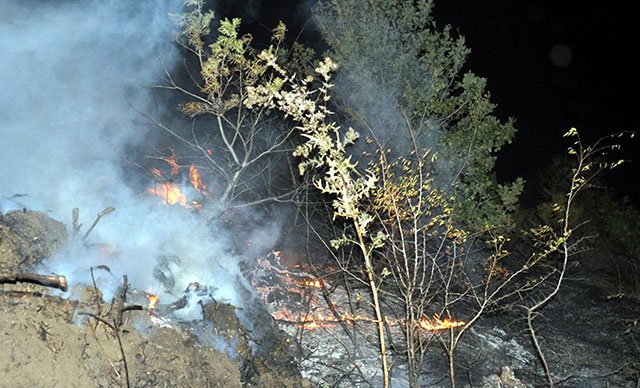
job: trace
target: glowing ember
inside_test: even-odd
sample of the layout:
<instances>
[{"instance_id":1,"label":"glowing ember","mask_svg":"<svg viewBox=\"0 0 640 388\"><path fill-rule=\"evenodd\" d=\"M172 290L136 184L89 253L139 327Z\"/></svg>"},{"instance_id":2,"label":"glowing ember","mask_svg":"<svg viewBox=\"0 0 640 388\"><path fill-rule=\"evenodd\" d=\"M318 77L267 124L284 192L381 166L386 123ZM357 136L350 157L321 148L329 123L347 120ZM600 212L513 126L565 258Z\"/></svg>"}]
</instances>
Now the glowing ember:
<instances>
[{"instance_id":1,"label":"glowing ember","mask_svg":"<svg viewBox=\"0 0 640 388\"><path fill-rule=\"evenodd\" d=\"M154 168L151 168L150 172L154 175L156 176L161 177L162 175L161 171L157 168L153 167Z\"/></svg>"},{"instance_id":2,"label":"glowing ember","mask_svg":"<svg viewBox=\"0 0 640 388\"><path fill-rule=\"evenodd\" d=\"M178 204L183 206L187 206L187 200L186 196L182 193L180 189L176 184L169 182L163 182L159 183L157 187L148 189L148 192L152 195L162 198L164 203L168 205L173 205Z\"/></svg>"},{"instance_id":3,"label":"glowing ember","mask_svg":"<svg viewBox=\"0 0 640 388\"><path fill-rule=\"evenodd\" d=\"M441 320L438 315L434 315L433 319L429 320L426 316L422 318L419 324L420 327L428 331L435 331L449 329L457 327L464 326L466 322L460 321L453 321L448 318Z\"/></svg>"},{"instance_id":4,"label":"glowing ember","mask_svg":"<svg viewBox=\"0 0 640 388\"><path fill-rule=\"evenodd\" d=\"M295 281L295 283L304 287L319 288L319 289L323 288L323 281L319 279L306 279L299 281Z\"/></svg>"}]
</instances>

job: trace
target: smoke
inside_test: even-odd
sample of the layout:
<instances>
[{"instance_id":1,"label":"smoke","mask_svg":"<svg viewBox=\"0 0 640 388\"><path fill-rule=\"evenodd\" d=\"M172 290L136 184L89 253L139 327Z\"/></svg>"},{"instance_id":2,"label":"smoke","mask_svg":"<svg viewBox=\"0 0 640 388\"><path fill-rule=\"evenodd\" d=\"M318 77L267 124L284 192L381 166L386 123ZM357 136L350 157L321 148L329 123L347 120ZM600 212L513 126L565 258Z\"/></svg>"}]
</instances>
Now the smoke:
<instances>
[{"instance_id":1,"label":"smoke","mask_svg":"<svg viewBox=\"0 0 640 388\"><path fill-rule=\"evenodd\" d=\"M71 208L79 207L85 231L97 213L111 205L117 210L103 218L86 243L105 243L113 254L108 256L96 249L85 249L80 243L47 262L50 271L68 276L71 284L89 281L89 268L95 265L108 264L119 284L125 273L134 287L176 297L191 281L215 287L214 297L239 305L243 304L238 288L242 280L238 267L238 259L230 247L230 237L224 229L216 230L199 215L188 209L161 206L155 198L147 197L129 187L123 177L134 168L126 165L126 151L143 147L153 133L149 124L138 112L155 112L158 103L148 86L160 83L164 65L170 68L181 58L172 43L175 32L167 14L181 11L181 1L24 1L0 0L0 84L3 90L0 94L0 199L0 212L10 211L18 203L5 200L20 193L19 206L47 212L53 217L70 225ZM172 281L160 286L154 273L160 267ZM264 227L273 232L258 234L267 246L266 236L277 236L277 227L270 223Z\"/></svg>"},{"instance_id":2,"label":"smoke","mask_svg":"<svg viewBox=\"0 0 640 388\"><path fill-rule=\"evenodd\" d=\"M409 129L424 136L419 143L431 149L436 146L439 128L435 128L426 116L420 123L412 122L415 127L409 128L407 117L415 113L401 110L405 99L415 98L409 94L414 90L418 90L422 93L429 93L431 89L431 81L420 68L417 59L421 53L417 42L407 38L407 34L399 29L395 20L377 3L350 1L344 7L329 3L320 3L315 6L313 13L313 20L331 48L328 53L340 65L334 80L336 97L346 105L355 109L357 118L356 127L367 127L384 148L390 147L398 155L407 155L413 150Z\"/></svg>"}]
</instances>

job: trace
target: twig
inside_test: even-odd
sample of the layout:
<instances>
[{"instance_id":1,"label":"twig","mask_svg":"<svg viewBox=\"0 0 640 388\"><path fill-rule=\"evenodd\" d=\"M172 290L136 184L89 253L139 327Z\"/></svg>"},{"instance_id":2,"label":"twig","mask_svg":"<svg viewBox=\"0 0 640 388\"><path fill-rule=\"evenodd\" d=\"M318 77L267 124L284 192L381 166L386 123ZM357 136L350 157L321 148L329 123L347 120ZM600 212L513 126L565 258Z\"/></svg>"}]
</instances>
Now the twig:
<instances>
[{"instance_id":1,"label":"twig","mask_svg":"<svg viewBox=\"0 0 640 388\"><path fill-rule=\"evenodd\" d=\"M144 310L143 306L139 305L130 305L126 306L121 309L121 313L123 313L129 311L142 311Z\"/></svg>"},{"instance_id":2,"label":"twig","mask_svg":"<svg viewBox=\"0 0 640 388\"><path fill-rule=\"evenodd\" d=\"M536 351L544 369L548 382L550 388L553 388L554 382L547 362L537 337L536 331L535 331L532 323L534 310L527 308L527 322L530 334Z\"/></svg>"},{"instance_id":3,"label":"twig","mask_svg":"<svg viewBox=\"0 0 640 388\"><path fill-rule=\"evenodd\" d=\"M92 313L86 312L78 312L78 315L87 316L95 319L95 320L100 322L104 324L114 331L115 331L115 327L110 323L104 319Z\"/></svg>"},{"instance_id":4,"label":"twig","mask_svg":"<svg viewBox=\"0 0 640 388\"><path fill-rule=\"evenodd\" d=\"M83 241L85 241L97 224L102 217L114 211L116 207L108 207L101 212L97 214L96 218L93 223L90 227L85 234L83 238Z\"/></svg>"},{"instance_id":5,"label":"twig","mask_svg":"<svg viewBox=\"0 0 640 388\"><path fill-rule=\"evenodd\" d=\"M91 276L95 292L98 315L86 312L80 312L79 315L88 316L104 324L110 328L114 334L117 340L125 372L125 379L127 388L131 387L127 360L122 342L121 331L123 324L123 313L129 311L141 311L145 309L140 305L125 305L128 288L128 277L124 275L121 290L118 296L112 300L110 311L107 313L113 317L113 324L102 318L102 305L94 275L94 268L104 270L111 274L109 267L105 265L91 267ZM112 367L118 378L122 378L121 377L114 365L107 357ZM115 310L115 317L110 313ZM104 214L98 215L98 219ZM94 336L95 338L95 329Z\"/></svg>"},{"instance_id":6,"label":"twig","mask_svg":"<svg viewBox=\"0 0 640 388\"><path fill-rule=\"evenodd\" d=\"M72 208L72 233L73 231L72 237L74 241L77 236L82 225L82 224L79 223L79 210L78 208L74 208L73 210Z\"/></svg>"},{"instance_id":7,"label":"twig","mask_svg":"<svg viewBox=\"0 0 640 388\"><path fill-rule=\"evenodd\" d=\"M97 287L97 286L94 275L94 267L91 267L90 270L91 277L94 289L94 297L95 297L98 314L99 317L103 316L102 315L102 306L100 293ZM96 320L96 329L98 325L99 320Z\"/></svg>"},{"instance_id":8,"label":"twig","mask_svg":"<svg viewBox=\"0 0 640 388\"><path fill-rule=\"evenodd\" d=\"M130 388L130 380L129 376L128 365L125 354L120 333L122 322L122 316L125 309L124 305L126 300L126 296L128 288L128 279L127 275L123 275L123 283L121 295L119 299L118 304L117 315L114 321L114 330L118 343L125 371L126 385L127 388Z\"/></svg>"}]
</instances>

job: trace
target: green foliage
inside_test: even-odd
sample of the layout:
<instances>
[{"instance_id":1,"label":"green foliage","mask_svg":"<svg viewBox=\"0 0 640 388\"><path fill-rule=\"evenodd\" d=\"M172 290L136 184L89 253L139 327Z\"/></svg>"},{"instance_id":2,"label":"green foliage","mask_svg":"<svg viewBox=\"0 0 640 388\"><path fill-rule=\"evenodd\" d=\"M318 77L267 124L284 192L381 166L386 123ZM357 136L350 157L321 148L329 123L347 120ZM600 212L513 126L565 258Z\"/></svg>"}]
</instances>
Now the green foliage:
<instances>
[{"instance_id":1,"label":"green foliage","mask_svg":"<svg viewBox=\"0 0 640 388\"><path fill-rule=\"evenodd\" d=\"M247 101L250 89L259 87L274 92L283 88L287 78L283 69L276 63L286 31L286 26L280 22L273 31L271 46L261 50L252 47L252 36L248 34L242 35L239 31L241 20L236 18L220 20L216 34L212 37L213 12L205 10L201 0L185 0L186 13L172 16L180 30L176 40L179 45L192 55L194 65L198 67L199 74L188 74L194 84L189 87L178 85L172 76L167 72L168 89L179 91L188 100L179 107L185 115L194 120L193 130L185 135L160 124L168 132L194 150L207 165L209 172L217 176L218 181L225 183L217 197L224 205L233 202L258 203L290 197L293 193L285 183L292 178L286 174L276 174L275 163L282 163L283 150L291 146L290 142L295 132L293 128L283 129L275 125L270 114L275 105L262 105L255 109L244 109L252 103Z\"/></svg>"},{"instance_id":2,"label":"green foliage","mask_svg":"<svg viewBox=\"0 0 640 388\"><path fill-rule=\"evenodd\" d=\"M315 74L314 68L317 61L317 54L315 50L298 42L293 42L290 48L286 51L283 50L282 55L279 59L278 63L280 63L290 74L307 75L311 75Z\"/></svg>"},{"instance_id":3,"label":"green foliage","mask_svg":"<svg viewBox=\"0 0 640 388\"><path fill-rule=\"evenodd\" d=\"M204 0L185 0L185 7L193 9L190 12L181 14L174 14L170 15L176 25L181 31L178 40L185 39L187 44L197 52L201 52L204 48L204 43L202 39L210 34L210 26L214 17L213 11L204 11Z\"/></svg>"},{"instance_id":4,"label":"green foliage","mask_svg":"<svg viewBox=\"0 0 640 388\"><path fill-rule=\"evenodd\" d=\"M640 225L640 213L627 198L619 198L610 190L606 188L606 182L596 177L585 182L593 189L585 191L576 200L571 210L570 218L573 225L583 224L577 232L580 238L595 237L586 239L590 244L583 246L596 249L598 253L597 262L586 264L610 269L620 288L637 289L640 285L640 241L636 238ZM570 184L566 177L571 175L574 165L567 157L556 157L540 175L538 184L542 195L541 201L532 212L539 221L551 225L557 225L564 211L563 202ZM587 171L598 168L601 162L593 163ZM608 166L615 168L619 163L615 161ZM571 149L570 153L575 156L579 151ZM612 260L604 265L606 257ZM529 215L528 220L535 218ZM619 268L626 268L622 272Z\"/></svg>"},{"instance_id":5,"label":"green foliage","mask_svg":"<svg viewBox=\"0 0 640 388\"><path fill-rule=\"evenodd\" d=\"M458 222L473 231L495 226L507 231L512 225L507 213L514 210L524 183L521 178L510 184L498 185L494 172L496 153L511 140L515 133L513 121L501 122L493 114L495 108L486 89L486 80L470 72L462 73L468 50L462 37L454 37L449 26L438 30L432 15L433 1L400 2L392 0L335 0L321 2L315 10L315 18L325 39L331 47L331 55L342 67L336 78L338 94L342 103L356 110L356 114L382 138L387 130L390 141L385 145L403 152L407 149L408 135L398 137L397 132L413 128L421 148L432 148L438 152L440 161L436 166L439 186L457 197L455 217Z\"/></svg>"}]
</instances>

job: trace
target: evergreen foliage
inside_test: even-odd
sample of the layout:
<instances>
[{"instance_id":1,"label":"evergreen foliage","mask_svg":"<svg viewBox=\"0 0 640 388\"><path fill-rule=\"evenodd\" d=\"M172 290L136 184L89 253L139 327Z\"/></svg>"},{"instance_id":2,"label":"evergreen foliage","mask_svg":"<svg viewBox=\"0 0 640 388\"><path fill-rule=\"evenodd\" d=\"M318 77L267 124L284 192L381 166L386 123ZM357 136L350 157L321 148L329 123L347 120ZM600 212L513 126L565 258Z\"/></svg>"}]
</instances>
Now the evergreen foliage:
<instances>
[{"instance_id":1,"label":"evergreen foliage","mask_svg":"<svg viewBox=\"0 0 640 388\"><path fill-rule=\"evenodd\" d=\"M470 72L463 73L464 64L469 51L462 36L454 36L449 26L439 29L433 19L433 1L401 2L390 0L335 0L321 2L315 9L315 20L330 48L330 56L341 66L335 78L337 96L342 105L354 110L354 115L368 126L384 145L402 154L411 149L409 129L414 130L420 148L436 150L440 160L435 166L439 187L457 197L455 216L457 222L469 230L476 231L489 227L498 227L504 231L512 226L508 213L514 210L523 186L523 179L503 185L497 183L494 171L497 152L512 139L516 131L512 119L502 122L493 115L495 107L486 89L486 80Z\"/></svg>"}]
</instances>

